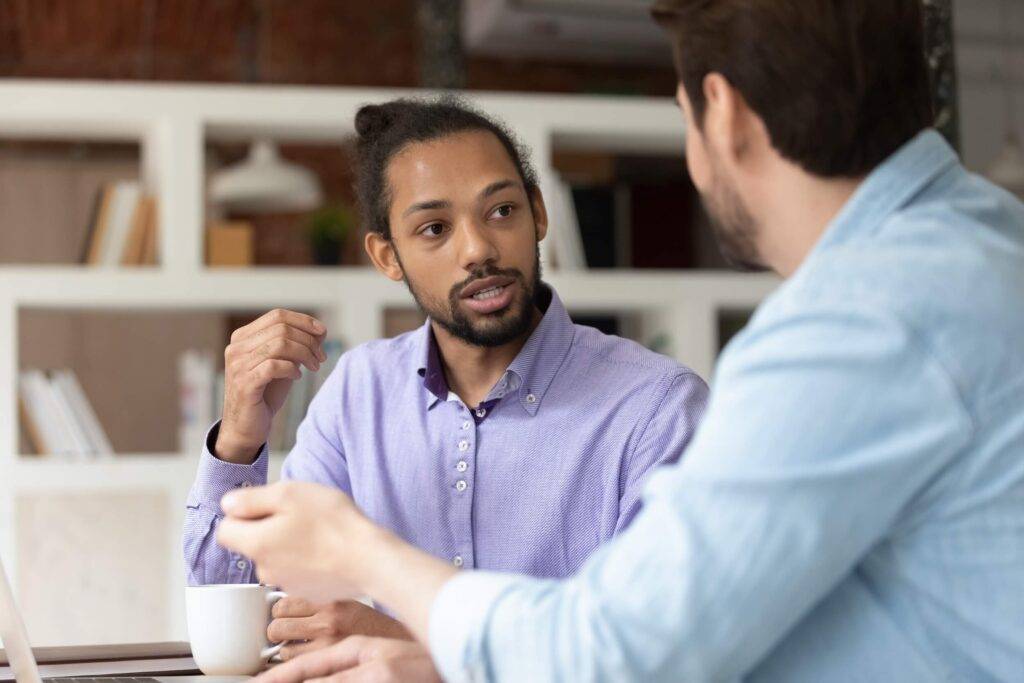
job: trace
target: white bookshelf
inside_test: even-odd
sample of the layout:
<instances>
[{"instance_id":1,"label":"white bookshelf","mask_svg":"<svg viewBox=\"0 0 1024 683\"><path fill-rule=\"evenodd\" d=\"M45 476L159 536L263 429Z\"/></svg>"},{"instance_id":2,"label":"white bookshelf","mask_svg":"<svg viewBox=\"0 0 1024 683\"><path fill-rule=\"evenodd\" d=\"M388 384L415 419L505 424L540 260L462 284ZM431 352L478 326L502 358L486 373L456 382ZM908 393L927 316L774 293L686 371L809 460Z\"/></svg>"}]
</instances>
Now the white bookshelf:
<instances>
[{"instance_id":1,"label":"white bookshelf","mask_svg":"<svg viewBox=\"0 0 1024 683\"><path fill-rule=\"evenodd\" d=\"M423 92L365 89L142 85L9 81L0 84L0 139L123 140L141 145L141 181L159 198L160 266L152 269L120 269L77 266L0 267L0 553L18 591L19 549L15 500L19 495L163 491L169 502L168 529L154 530L154 553L163 553L172 568L164 590L169 606L166 639L185 639L180 533L185 496L195 470L196 453L125 455L94 461L72 462L20 456L16 392L19 309L104 310L262 310L280 306L316 310L348 347L382 336L384 309L413 305L405 289L362 267L212 270L203 265L204 147L207 140L246 141L259 134L283 141L339 143L353 135L353 116L360 105ZM646 331L668 335L670 354L709 378L717 351L717 314L720 309L752 309L778 284L774 277L698 271L549 271L545 274L572 311L639 315ZM471 97L482 108L508 122L532 151L536 167L545 175L552 148L681 154L683 135L680 112L672 100L481 93ZM271 471L278 472L282 454L277 454ZM122 618L115 610L105 618Z\"/></svg>"}]
</instances>

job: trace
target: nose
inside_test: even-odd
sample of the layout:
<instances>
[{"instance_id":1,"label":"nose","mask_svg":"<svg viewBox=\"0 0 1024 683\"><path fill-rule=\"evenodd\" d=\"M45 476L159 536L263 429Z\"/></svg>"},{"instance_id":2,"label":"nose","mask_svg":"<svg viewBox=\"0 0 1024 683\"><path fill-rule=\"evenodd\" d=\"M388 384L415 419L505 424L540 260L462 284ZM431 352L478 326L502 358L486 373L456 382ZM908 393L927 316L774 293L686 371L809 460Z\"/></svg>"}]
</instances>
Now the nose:
<instances>
[{"instance_id":1,"label":"nose","mask_svg":"<svg viewBox=\"0 0 1024 683\"><path fill-rule=\"evenodd\" d=\"M459 243L458 252L461 267L468 272L472 272L497 261L499 257L499 252L486 226L480 225L477 221L467 219L460 224L458 230Z\"/></svg>"}]
</instances>

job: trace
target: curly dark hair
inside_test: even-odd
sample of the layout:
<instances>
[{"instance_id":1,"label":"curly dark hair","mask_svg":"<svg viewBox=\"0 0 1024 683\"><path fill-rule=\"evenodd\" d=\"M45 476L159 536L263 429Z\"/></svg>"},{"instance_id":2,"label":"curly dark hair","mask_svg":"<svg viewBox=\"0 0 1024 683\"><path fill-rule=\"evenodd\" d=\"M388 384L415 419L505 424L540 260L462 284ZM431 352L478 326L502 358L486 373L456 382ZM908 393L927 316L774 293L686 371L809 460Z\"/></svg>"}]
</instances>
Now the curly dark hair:
<instances>
[{"instance_id":1,"label":"curly dark hair","mask_svg":"<svg viewBox=\"0 0 1024 683\"><path fill-rule=\"evenodd\" d=\"M409 144L433 140L468 131L486 131L494 135L507 151L517 170L528 196L532 197L537 189L537 177L529 159L529 153L506 126L481 112L456 95L445 95L431 99L403 98L379 104L361 106L355 117L355 126L358 136L357 149L358 169L355 187L366 227L390 240L389 214L392 197L386 179L387 168L391 159Z\"/></svg>"}]
</instances>

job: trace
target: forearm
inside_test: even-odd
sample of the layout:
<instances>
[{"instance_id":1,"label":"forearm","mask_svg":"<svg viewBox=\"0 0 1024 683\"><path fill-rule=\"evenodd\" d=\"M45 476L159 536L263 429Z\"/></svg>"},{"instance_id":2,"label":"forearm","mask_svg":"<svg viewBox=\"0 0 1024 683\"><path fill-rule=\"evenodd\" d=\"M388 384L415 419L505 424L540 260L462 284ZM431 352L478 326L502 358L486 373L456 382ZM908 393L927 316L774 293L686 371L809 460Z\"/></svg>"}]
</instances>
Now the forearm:
<instances>
[{"instance_id":1,"label":"forearm","mask_svg":"<svg viewBox=\"0 0 1024 683\"><path fill-rule=\"evenodd\" d=\"M246 558L231 552L216 543L216 531L220 518L201 508L187 507L185 514L183 541L183 552L188 585L202 585L228 583L256 583L254 567Z\"/></svg>"},{"instance_id":2,"label":"forearm","mask_svg":"<svg viewBox=\"0 0 1024 683\"><path fill-rule=\"evenodd\" d=\"M410 545L388 531L369 524L362 533L366 540L359 545L358 575L357 583L364 592L393 611L419 641L427 644L430 612L435 598L445 583L459 571L450 565Z\"/></svg>"}]
</instances>

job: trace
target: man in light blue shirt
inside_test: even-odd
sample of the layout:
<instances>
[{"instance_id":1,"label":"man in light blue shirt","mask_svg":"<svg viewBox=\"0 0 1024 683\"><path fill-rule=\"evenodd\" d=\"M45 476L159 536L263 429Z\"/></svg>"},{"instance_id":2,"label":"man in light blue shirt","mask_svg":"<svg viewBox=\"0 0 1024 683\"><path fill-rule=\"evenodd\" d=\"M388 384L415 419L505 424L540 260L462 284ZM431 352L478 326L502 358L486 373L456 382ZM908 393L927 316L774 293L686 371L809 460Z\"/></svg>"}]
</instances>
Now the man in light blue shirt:
<instances>
[{"instance_id":1,"label":"man in light blue shirt","mask_svg":"<svg viewBox=\"0 0 1024 683\"><path fill-rule=\"evenodd\" d=\"M643 510L628 530L596 552L577 575L561 582L483 572L455 572L373 526L339 493L308 486L279 486L226 496L220 542L255 558L264 579L295 591L363 590L398 612L427 649L407 642L355 639L269 672L267 680L293 681L344 670L415 679L530 681L857 681L1020 680L1024 672L1024 206L1009 194L966 172L942 137L932 130L917 0L811 4L792 0L664 1L655 11L674 39L691 174L717 221L723 250L740 266L768 266L788 278L722 355L705 420L680 463L657 471L646 487Z\"/></svg>"}]
</instances>

